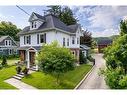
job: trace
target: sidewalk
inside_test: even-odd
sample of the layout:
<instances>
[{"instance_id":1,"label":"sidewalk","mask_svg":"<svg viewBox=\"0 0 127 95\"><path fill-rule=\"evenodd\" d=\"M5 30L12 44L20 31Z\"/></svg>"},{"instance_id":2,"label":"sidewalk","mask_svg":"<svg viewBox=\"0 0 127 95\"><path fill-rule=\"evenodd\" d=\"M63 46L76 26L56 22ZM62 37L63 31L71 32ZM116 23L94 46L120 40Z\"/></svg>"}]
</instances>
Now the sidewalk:
<instances>
[{"instance_id":1,"label":"sidewalk","mask_svg":"<svg viewBox=\"0 0 127 95\"><path fill-rule=\"evenodd\" d=\"M38 89L25 83L21 81L14 78L11 78L4 81L5 82L7 83L10 84L18 89L33 89L31 90L36 89ZM29 74L30 74L36 71L31 71L30 69Z\"/></svg>"},{"instance_id":2,"label":"sidewalk","mask_svg":"<svg viewBox=\"0 0 127 95\"><path fill-rule=\"evenodd\" d=\"M10 84L14 86L19 89L33 89L31 90L36 89L38 88L36 88L31 86L19 80L12 78L5 80L5 82Z\"/></svg>"}]
</instances>

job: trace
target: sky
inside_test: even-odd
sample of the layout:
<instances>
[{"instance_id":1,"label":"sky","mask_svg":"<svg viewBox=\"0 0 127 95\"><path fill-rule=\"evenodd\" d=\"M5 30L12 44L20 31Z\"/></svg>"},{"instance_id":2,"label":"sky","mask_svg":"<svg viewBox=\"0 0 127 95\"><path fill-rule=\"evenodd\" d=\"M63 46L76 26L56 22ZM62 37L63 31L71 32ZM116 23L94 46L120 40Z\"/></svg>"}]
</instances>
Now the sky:
<instances>
[{"instance_id":1,"label":"sky","mask_svg":"<svg viewBox=\"0 0 127 95\"><path fill-rule=\"evenodd\" d=\"M114 35L118 35L119 33L119 24L121 20L127 17L127 6L101 6L97 5L99 6L69 6L73 12L75 17L79 20L78 23L80 23L83 29L86 30L86 29L91 32L93 37L106 37ZM28 20L30 16L26 14L15 6L0 6L0 21L9 21L13 23L19 28L23 29L24 27L29 25L29 24ZM47 10L47 7L45 6L19 6L23 9L28 13L31 14L33 12L35 12L41 15L45 14L44 13L44 10Z\"/></svg>"}]
</instances>

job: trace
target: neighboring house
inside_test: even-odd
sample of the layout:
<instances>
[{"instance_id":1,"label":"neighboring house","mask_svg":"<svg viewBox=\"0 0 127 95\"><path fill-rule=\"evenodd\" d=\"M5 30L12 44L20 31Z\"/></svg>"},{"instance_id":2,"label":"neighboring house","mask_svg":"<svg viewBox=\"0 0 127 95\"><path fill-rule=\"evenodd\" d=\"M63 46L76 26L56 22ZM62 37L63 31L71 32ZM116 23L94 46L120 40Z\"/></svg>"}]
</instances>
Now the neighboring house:
<instances>
[{"instance_id":1,"label":"neighboring house","mask_svg":"<svg viewBox=\"0 0 127 95\"><path fill-rule=\"evenodd\" d=\"M9 36L0 36L0 55L12 55L17 53L17 43L13 40L14 39Z\"/></svg>"},{"instance_id":2,"label":"neighboring house","mask_svg":"<svg viewBox=\"0 0 127 95\"><path fill-rule=\"evenodd\" d=\"M37 53L41 48L44 42L45 43L50 44L52 42L56 40L60 45L70 49L77 59L78 63L79 62L79 58L80 42L80 36L82 35L81 26L79 24L71 25L68 26L61 21L55 16L50 14L43 16L42 16L38 14L33 12L29 19L29 22L30 26L25 27L22 31L17 34L20 36L20 49L19 47L20 57L21 61L26 61L27 65L27 68L30 68L33 64L34 66L35 60L35 56Z\"/></svg>"},{"instance_id":3,"label":"neighboring house","mask_svg":"<svg viewBox=\"0 0 127 95\"><path fill-rule=\"evenodd\" d=\"M85 57L88 57L89 55L90 49L91 48L85 45L80 45L80 48Z\"/></svg>"},{"instance_id":4,"label":"neighboring house","mask_svg":"<svg viewBox=\"0 0 127 95\"><path fill-rule=\"evenodd\" d=\"M103 40L99 40L97 43L98 47L98 51L99 53L103 53L103 49L108 46L112 44L112 40L110 39L101 39Z\"/></svg>"}]
</instances>

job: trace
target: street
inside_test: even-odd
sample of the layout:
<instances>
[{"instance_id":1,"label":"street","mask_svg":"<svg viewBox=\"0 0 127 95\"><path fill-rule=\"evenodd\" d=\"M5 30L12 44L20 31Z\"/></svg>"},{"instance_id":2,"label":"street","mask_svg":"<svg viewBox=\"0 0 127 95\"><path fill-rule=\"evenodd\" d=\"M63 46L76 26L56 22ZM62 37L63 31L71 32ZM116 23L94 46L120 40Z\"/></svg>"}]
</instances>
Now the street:
<instances>
[{"instance_id":1,"label":"street","mask_svg":"<svg viewBox=\"0 0 127 95\"><path fill-rule=\"evenodd\" d=\"M105 83L104 79L102 75L99 75L100 70L98 69L101 68L105 68L105 61L102 56L104 55L102 54L94 54L93 56L95 59L95 66L91 73L90 74L84 81L80 86L78 89L108 89L108 88Z\"/></svg>"}]
</instances>

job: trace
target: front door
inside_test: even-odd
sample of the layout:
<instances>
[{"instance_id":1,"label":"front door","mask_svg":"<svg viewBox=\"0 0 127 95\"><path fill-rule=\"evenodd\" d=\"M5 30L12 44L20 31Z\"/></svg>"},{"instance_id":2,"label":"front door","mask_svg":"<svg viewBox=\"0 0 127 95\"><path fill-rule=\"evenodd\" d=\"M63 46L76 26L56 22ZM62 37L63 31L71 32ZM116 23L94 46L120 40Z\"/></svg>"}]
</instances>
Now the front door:
<instances>
[{"instance_id":1,"label":"front door","mask_svg":"<svg viewBox=\"0 0 127 95\"><path fill-rule=\"evenodd\" d=\"M30 64L32 67L35 63L35 52L30 52L29 55L30 60Z\"/></svg>"}]
</instances>

